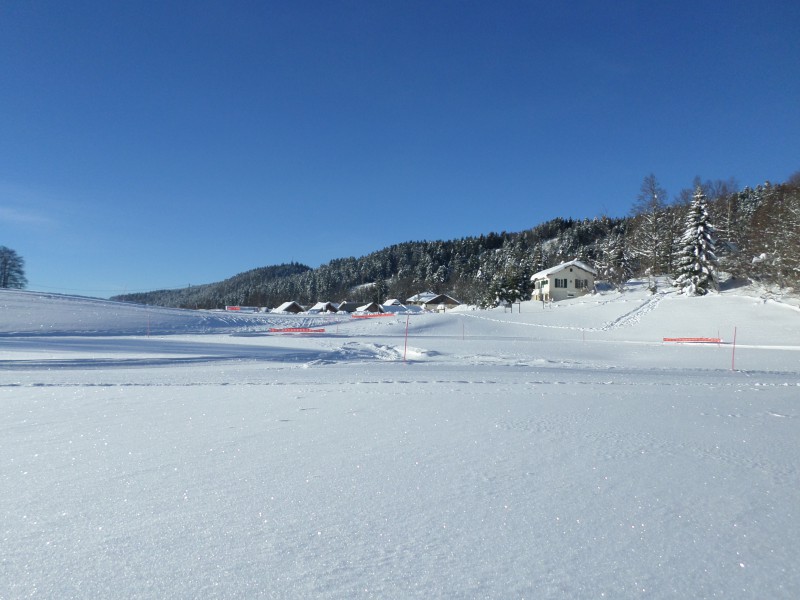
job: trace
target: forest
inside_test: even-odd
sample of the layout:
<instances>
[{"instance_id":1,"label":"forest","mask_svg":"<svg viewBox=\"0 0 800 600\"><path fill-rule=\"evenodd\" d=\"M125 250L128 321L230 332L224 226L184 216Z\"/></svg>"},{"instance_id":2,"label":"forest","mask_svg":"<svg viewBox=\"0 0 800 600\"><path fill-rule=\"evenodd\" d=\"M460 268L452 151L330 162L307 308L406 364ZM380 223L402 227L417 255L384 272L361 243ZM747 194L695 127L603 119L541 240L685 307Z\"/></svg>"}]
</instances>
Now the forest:
<instances>
[{"instance_id":1,"label":"forest","mask_svg":"<svg viewBox=\"0 0 800 600\"><path fill-rule=\"evenodd\" d=\"M290 299L307 306L318 301L384 302L388 297L403 300L423 290L447 294L465 303L486 307L530 298L530 275L565 261L578 258L598 270L598 279L616 287L633 277L649 278L653 287L657 276L679 278L687 230L691 225L692 200L701 194L707 210L712 268L733 282L759 281L765 284L797 289L800 282L800 171L781 184L767 183L739 190L734 180L696 181L670 201L654 175L646 176L628 217L583 219L557 218L522 231L494 233L445 241L411 241L386 247L362 257L337 258L315 269L295 263L257 268L216 283L117 296L113 300L172 307L212 309L232 305L273 308Z\"/></svg>"}]
</instances>

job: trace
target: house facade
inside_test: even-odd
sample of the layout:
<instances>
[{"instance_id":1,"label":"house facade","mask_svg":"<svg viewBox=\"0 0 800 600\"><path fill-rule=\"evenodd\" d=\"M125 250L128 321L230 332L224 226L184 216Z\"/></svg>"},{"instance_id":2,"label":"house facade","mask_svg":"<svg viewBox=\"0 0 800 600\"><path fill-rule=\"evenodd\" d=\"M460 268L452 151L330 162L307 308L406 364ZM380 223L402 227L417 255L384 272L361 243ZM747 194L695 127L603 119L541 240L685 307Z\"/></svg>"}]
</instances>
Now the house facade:
<instances>
[{"instance_id":1,"label":"house facade","mask_svg":"<svg viewBox=\"0 0 800 600\"><path fill-rule=\"evenodd\" d=\"M532 300L541 301L556 301L583 295L593 290L597 273L595 269L578 260L572 260L531 275L531 280L533 287Z\"/></svg>"}]
</instances>

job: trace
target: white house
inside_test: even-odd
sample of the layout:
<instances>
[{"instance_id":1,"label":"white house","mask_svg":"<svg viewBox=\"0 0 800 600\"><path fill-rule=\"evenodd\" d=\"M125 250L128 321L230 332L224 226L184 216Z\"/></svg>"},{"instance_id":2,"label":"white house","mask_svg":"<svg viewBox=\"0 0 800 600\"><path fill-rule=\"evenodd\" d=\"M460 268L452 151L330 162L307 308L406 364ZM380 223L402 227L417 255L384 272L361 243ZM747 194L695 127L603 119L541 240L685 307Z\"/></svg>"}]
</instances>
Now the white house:
<instances>
[{"instance_id":1,"label":"white house","mask_svg":"<svg viewBox=\"0 0 800 600\"><path fill-rule=\"evenodd\" d=\"M585 294L594 289L595 278L597 274L596 270L576 259L541 271L531 276L531 281L533 285L532 300L545 301L556 301L579 296Z\"/></svg>"}]
</instances>

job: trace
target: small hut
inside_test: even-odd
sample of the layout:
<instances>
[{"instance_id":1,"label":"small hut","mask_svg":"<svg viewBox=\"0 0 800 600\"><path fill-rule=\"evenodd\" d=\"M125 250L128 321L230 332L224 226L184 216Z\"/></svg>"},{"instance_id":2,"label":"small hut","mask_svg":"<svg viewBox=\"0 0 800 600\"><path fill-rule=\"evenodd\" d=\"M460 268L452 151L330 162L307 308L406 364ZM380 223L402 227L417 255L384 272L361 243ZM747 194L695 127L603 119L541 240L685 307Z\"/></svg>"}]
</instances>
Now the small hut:
<instances>
[{"instance_id":1,"label":"small hut","mask_svg":"<svg viewBox=\"0 0 800 600\"><path fill-rule=\"evenodd\" d=\"M314 313L334 313L338 311L338 307L331 302L318 302L307 312Z\"/></svg>"},{"instance_id":2,"label":"small hut","mask_svg":"<svg viewBox=\"0 0 800 600\"><path fill-rule=\"evenodd\" d=\"M349 313L355 312L359 306L354 302L345 300L338 305L338 312L342 312Z\"/></svg>"},{"instance_id":3,"label":"small hut","mask_svg":"<svg viewBox=\"0 0 800 600\"><path fill-rule=\"evenodd\" d=\"M285 302L275 309L274 312L290 313L295 314L299 313L304 311L303 307L294 301L288 301L290 302Z\"/></svg>"},{"instance_id":4,"label":"small hut","mask_svg":"<svg viewBox=\"0 0 800 600\"><path fill-rule=\"evenodd\" d=\"M385 312L381 305L375 302L371 302L367 304L360 306L356 309L356 312L367 313L381 313Z\"/></svg>"}]
</instances>

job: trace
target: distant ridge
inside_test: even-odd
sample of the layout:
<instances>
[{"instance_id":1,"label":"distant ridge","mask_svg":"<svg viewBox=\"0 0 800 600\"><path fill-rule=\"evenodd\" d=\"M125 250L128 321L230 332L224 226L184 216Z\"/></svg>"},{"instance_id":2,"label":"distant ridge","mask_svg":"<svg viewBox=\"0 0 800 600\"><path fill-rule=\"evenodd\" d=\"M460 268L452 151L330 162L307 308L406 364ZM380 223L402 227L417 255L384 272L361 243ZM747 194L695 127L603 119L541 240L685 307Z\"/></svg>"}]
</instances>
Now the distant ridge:
<instances>
[{"instance_id":1,"label":"distant ridge","mask_svg":"<svg viewBox=\"0 0 800 600\"><path fill-rule=\"evenodd\" d=\"M518 233L501 232L446 241L412 241L389 246L359 258L337 258L315 269L295 262L252 269L219 282L177 289L113 296L113 300L180 308L221 308L227 305L274 307L291 300L306 305L322 301L383 302L387 297L404 299L422 291L445 293L465 303L486 306L529 297L530 275L565 261L578 259L596 268L599 278L616 285L633 277L663 275L674 276L686 220L687 206L679 197L673 204L662 205L624 218L603 217L583 220L557 218ZM718 268L736 279L772 283L785 287L800 286L800 177L794 175L787 184L764 184L736 192L714 193L714 182L697 182L698 190L707 190L710 219L715 228Z\"/></svg>"}]
</instances>

